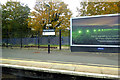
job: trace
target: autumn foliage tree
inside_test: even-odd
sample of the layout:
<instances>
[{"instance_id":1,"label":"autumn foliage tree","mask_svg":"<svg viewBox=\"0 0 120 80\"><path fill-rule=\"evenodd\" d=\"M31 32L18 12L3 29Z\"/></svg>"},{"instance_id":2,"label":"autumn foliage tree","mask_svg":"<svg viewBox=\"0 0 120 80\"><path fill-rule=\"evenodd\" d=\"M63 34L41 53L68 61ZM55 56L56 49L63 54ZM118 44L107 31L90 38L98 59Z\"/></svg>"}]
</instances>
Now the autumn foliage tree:
<instances>
[{"instance_id":1,"label":"autumn foliage tree","mask_svg":"<svg viewBox=\"0 0 120 80\"><path fill-rule=\"evenodd\" d=\"M30 14L31 18L27 20L30 22L28 23L30 24L28 24L30 28L32 28L36 31L40 31L42 34L42 30L45 29L49 29L47 28L52 29L56 29L58 31L60 29L66 29L70 28L70 18L72 14L70 10L67 8L67 4L66 4L63 2L47 2L49 3L43 2L38 2L35 4L35 8L34 6L35 11L31 12L31 16ZM51 24L51 26L47 27L48 24Z\"/></svg>"},{"instance_id":2,"label":"autumn foliage tree","mask_svg":"<svg viewBox=\"0 0 120 80\"><path fill-rule=\"evenodd\" d=\"M80 5L81 3L81 8L77 7L79 8L77 8L78 16L82 16L85 15L83 16L88 15L98 15L109 14L113 14L120 13L120 9L119 11L120 7L120 2L81 2Z\"/></svg>"},{"instance_id":3,"label":"autumn foliage tree","mask_svg":"<svg viewBox=\"0 0 120 80\"><path fill-rule=\"evenodd\" d=\"M27 21L29 13L30 13L30 8L26 5L19 2L8 1L8 2L2 5L2 30L3 34L2 34L3 36L1 37L5 38L16 37L20 37L22 36L20 35L24 33L24 35L22 35L24 37L28 34L25 34L29 30L28 25L28 21Z\"/></svg>"}]
</instances>

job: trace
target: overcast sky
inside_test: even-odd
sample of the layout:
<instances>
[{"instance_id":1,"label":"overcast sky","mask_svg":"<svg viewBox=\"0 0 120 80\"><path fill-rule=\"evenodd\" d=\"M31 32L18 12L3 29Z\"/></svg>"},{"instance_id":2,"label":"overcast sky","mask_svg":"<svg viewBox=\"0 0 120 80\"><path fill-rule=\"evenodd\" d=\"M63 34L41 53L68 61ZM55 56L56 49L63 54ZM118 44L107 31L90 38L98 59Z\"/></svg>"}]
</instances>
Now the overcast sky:
<instances>
[{"instance_id":1,"label":"overcast sky","mask_svg":"<svg viewBox=\"0 0 120 80\"><path fill-rule=\"evenodd\" d=\"M80 1L82 0L61 0L64 2L67 4L68 4L68 8L72 11L74 18L77 14L76 11L76 7L79 7L80 5ZM35 4L36 0L12 0L15 1L19 1L23 3L28 5L31 9L32 11ZM0 3L4 4L5 3L8 1L11 1L9 0L0 0Z\"/></svg>"}]
</instances>

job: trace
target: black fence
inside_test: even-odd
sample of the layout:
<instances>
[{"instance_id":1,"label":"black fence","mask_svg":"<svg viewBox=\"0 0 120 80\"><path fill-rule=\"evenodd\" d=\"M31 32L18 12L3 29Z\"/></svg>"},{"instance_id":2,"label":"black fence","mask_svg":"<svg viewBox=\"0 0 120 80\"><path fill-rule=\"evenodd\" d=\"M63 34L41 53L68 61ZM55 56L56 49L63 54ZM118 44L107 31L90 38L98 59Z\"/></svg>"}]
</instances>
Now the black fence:
<instances>
[{"instance_id":1,"label":"black fence","mask_svg":"<svg viewBox=\"0 0 120 80\"><path fill-rule=\"evenodd\" d=\"M69 30L67 34L69 35L65 36L64 37L64 33L61 33L66 31L58 31L58 35L56 36L49 36L51 37L39 35L37 32L36 35L31 37L16 37L6 38L2 38L2 46L5 47L21 47L22 48L28 46L28 47L32 46L40 48L42 48L38 46L46 46L46 48L48 44L52 45L53 46L59 47L60 50L61 46L69 47L66 49L69 49L70 43L70 37L69 32L70 32ZM49 38L50 42L50 44L48 41Z\"/></svg>"},{"instance_id":2,"label":"black fence","mask_svg":"<svg viewBox=\"0 0 120 80\"><path fill-rule=\"evenodd\" d=\"M2 39L2 41L3 45L4 43L7 44L7 39L8 41L8 45L16 46L20 46L21 44L21 38L11 38L9 39L6 38ZM38 45L38 37L34 38L22 38L22 45ZM48 37L39 37L39 44L42 45L48 45ZM53 45L59 45L59 37L50 37L50 44ZM64 45L69 45L70 39L69 41L69 37L61 37L61 44Z\"/></svg>"}]
</instances>

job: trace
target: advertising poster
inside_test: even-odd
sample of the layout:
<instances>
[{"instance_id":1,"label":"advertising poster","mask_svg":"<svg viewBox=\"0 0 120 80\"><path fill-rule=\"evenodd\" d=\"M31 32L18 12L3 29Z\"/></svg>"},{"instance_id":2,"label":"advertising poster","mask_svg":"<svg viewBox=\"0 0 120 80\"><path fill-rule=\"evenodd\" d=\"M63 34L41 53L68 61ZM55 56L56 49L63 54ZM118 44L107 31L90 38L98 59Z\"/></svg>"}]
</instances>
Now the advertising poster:
<instances>
[{"instance_id":1,"label":"advertising poster","mask_svg":"<svg viewBox=\"0 0 120 80\"><path fill-rule=\"evenodd\" d=\"M120 46L120 38L119 34L120 30L120 25L118 21L120 21L117 19L119 19L118 15L111 15L109 16L100 16L88 17L72 18L71 21L72 22L71 25L71 46L75 46L73 45L80 46L103 46L114 47L118 47L119 44Z\"/></svg>"}]
</instances>

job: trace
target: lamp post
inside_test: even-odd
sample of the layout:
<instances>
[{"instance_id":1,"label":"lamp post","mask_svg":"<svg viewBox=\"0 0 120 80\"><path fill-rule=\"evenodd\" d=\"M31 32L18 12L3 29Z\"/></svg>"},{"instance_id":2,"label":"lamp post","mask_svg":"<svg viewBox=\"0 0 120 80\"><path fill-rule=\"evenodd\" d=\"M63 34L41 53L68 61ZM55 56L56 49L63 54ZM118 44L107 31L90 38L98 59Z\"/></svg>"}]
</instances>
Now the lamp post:
<instances>
[{"instance_id":1,"label":"lamp post","mask_svg":"<svg viewBox=\"0 0 120 80\"><path fill-rule=\"evenodd\" d=\"M48 28L48 30L51 24L49 24L50 20L49 21L50 17L50 6L48 4L44 4L49 8L49 12L48 15L49 13L48 24L46 25ZM50 52L50 36L48 34L48 55Z\"/></svg>"}]
</instances>

